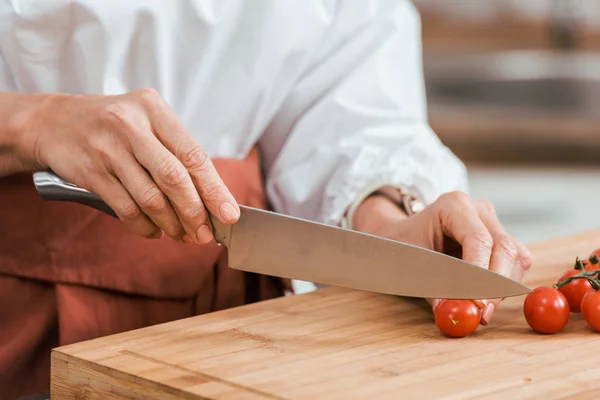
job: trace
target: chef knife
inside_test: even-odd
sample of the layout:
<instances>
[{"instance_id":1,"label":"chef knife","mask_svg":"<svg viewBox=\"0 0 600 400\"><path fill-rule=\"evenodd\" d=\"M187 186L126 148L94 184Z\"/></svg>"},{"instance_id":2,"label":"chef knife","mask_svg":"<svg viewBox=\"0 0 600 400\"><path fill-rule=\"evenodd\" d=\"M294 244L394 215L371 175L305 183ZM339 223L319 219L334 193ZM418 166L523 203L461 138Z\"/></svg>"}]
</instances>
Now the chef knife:
<instances>
[{"instance_id":1,"label":"chef knife","mask_svg":"<svg viewBox=\"0 0 600 400\"><path fill-rule=\"evenodd\" d=\"M241 216L236 223L229 225L222 224L211 215L210 219L216 241L226 247L228 252L228 267L266 275L393 295L426 298L486 299L511 297L529 293L530 289L515 281L481 267L441 253L402 242L241 205ZM65 180L49 170L34 172L33 178L36 189L43 200L70 201L91 206L116 218L116 213L98 196Z\"/></svg>"}]
</instances>

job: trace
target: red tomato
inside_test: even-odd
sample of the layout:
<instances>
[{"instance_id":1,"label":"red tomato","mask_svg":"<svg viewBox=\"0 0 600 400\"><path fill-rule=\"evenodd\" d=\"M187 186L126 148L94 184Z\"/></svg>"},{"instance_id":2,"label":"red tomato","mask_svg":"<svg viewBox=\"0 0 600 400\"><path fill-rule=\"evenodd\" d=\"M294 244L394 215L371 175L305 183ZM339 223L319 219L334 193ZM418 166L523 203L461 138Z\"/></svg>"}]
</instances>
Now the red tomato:
<instances>
[{"instance_id":1,"label":"red tomato","mask_svg":"<svg viewBox=\"0 0 600 400\"><path fill-rule=\"evenodd\" d=\"M590 264L589 260L585 259L587 260L581 260L583 267L586 271L589 271L593 269L591 265Z\"/></svg>"},{"instance_id":2,"label":"red tomato","mask_svg":"<svg viewBox=\"0 0 600 400\"><path fill-rule=\"evenodd\" d=\"M548 334L552 334L560 331L566 326L570 317L570 311L568 302L565 296L558 290L551 287L543 286L535 289L530 293L526 297L523 310L526 321L533 330L539 333Z\"/></svg>"},{"instance_id":3,"label":"red tomato","mask_svg":"<svg viewBox=\"0 0 600 400\"><path fill-rule=\"evenodd\" d=\"M591 264L589 259L583 259L577 258L574 266L573 269L578 270L584 269L587 271L591 271L598 268L598 264Z\"/></svg>"},{"instance_id":4,"label":"red tomato","mask_svg":"<svg viewBox=\"0 0 600 400\"><path fill-rule=\"evenodd\" d=\"M600 291L590 290L584 297L581 304L582 314L585 319L589 325L597 331L600 331Z\"/></svg>"},{"instance_id":5,"label":"red tomato","mask_svg":"<svg viewBox=\"0 0 600 400\"><path fill-rule=\"evenodd\" d=\"M471 334L479 326L481 317L481 311L473 301L469 300L443 299L437 306L434 311L436 325L440 331L449 337L464 337Z\"/></svg>"},{"instance_id":6,"label":"red tomato","mask_svg":"<svg viewBox=\"0 0 600 400\"><path fill-rule=\"evenodd\" d=\"M600 259L600 249L596 249L590 256L588 260L585 260L584 264L584 268L589 271L593 270L598 269L600 268L599 257Z\"/></svg>"},{"instance_id":7,"label":"red tomato","mask_svg":"<svg viewBox=\"0 0 600 400\"><path fill-rule=\"evenodd\" d=\"M587 279L575 279L569 283L558 288L558 289L566 298L571 312L577 313L581 312L581 303L583 298L588 291L593 288ZM576 275L582 271L573 269L564 273L557 281L557 283L565 279L570 276Z\"/></svg>"}]
</instances>

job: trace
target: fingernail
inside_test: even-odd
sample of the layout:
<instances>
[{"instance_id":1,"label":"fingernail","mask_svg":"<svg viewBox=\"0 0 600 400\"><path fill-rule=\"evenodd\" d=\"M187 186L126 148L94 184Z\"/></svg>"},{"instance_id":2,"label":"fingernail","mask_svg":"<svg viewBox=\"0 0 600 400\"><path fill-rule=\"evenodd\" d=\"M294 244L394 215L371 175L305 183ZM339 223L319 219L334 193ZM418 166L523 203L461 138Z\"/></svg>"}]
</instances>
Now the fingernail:
<instances>
[{"instance_id":1,"label":"fingernail","mask_svg":"<svg viewBox=\"0 0 600 400\"><path fill-rule=\"evenodd\" d=\"M239 217L239 213L236 209L236 208L233 204L229 202L224 202L220 207L220 212L223 219L227 221L231 221L235 220Z\"/></svg>"},{"instance_id":2,"label":"fingernail","mask_svg":"<svg viewBox=\"0 0 600 400\"><path fill-rule=\"evenodd\" d=\"M164 231L160 230L152 236L153 238L158 239L162 238L164 235Z\"/></svg>"},{"instance_id":3,"label":"fingernail","mask_svg":"<svg viewBox=\"0 0 600 400\"><path fill-rule=\"evenodd\" d=\"M486 325L489 324L495 310L495 306L493 303L489 303L485 308L482 315L482 325Z\"/></svg>"},{"instance_id":4,"label":"fingernail","mask_svg":"<svg viewBox=\"0 0 600 400\"><path fill-rule=\"evenodd\" d=\"M485 300L473 300L473 301L477 306L478 308L483 309L486 307L487 303L486 304Z\"/></svg>"},{"instance_id":5,"label":"fingernail","mask_svg":"<svg viewBox=\"0 0 600 400\"><path fill-rule=\"evenodd\" d=\"M201 226L197 229L196 235L198 240L201 244L205 244L209 243L212 239L212 232L209 226L205 224Z\"/></svg>"},{"instance_id":6,"label":"fingernail","mask_svg":"<svg viewBox=\"0 0 600 400\"><path fill-rule=\"evenodd\" d=\"M190 235L184 235L183 240L184 242L189 244L194 243L192 239L188 236Z\"/></svg>"}]
</instances>

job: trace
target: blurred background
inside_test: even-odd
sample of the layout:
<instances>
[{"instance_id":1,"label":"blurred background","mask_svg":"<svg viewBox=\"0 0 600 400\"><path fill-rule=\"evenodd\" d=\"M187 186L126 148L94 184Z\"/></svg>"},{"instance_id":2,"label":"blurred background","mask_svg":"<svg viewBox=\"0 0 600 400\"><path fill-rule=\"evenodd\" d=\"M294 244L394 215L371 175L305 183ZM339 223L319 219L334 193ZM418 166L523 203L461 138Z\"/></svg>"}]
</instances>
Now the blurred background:
<instances>
[{"instance_id":1,"label":"blurred background","mask_svg":"<svg viewBox=\"0 0 600 400\"><path fill-rule=\"evenodd\" d=\"M586 230L600 228L600 0L413 0L421 15L424 52L424 64L430 123L439 136L466 164L469 170L472 196L488 198L494 203L501 221L514 236L527 243Z\"/></svg>"}]
</instances>

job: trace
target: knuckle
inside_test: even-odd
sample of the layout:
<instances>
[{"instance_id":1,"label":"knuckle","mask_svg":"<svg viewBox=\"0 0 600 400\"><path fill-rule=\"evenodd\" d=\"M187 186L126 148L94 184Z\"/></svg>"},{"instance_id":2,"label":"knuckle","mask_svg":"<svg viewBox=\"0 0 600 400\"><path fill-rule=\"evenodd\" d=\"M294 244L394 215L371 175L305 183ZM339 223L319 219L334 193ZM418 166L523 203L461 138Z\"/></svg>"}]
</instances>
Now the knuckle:
<instances>
[{"instance_id":1,"label":"knuckle","mask_svg":"<svg viewBox=\"0 0 600 400\"><path fill-rule=\"evenodd\" d=\"M478 203L482 209L491 214L495 216L496 212L494 205L490 201L483 199L479 200L478 199Z\"/></svg>"},{"instance_id":2,"label":"knuckle","mask_svg":"<svg viewBox=\"0 0 600 400\"><path fill-rule=\"evenodd\" d=\"M80 165L74 181L75 184L89 190L94 191L92 192L98 191L100 184L109 181L109 174L107 170L90 158L86 158Z\"/></svg>"},{"instance_id":3,"label":"knuckle","mask_svg":"<svg viewBox=\"0 0 600 400\"><path fill-rule=\"evenodd\" d=\"M143 105L153 107L162 104L162 97L156 89L152 88L144 88L137 91L137 95L140 101Z\"/></svg>"},{"instance_id":4,"label":"knuckle","mask_svg":"<svg viewBox=\"0 0 600 400\"><path fill-rule=\"evenodd\" d=\"M533 264L534 260L532 255L528 250L524 250L526 251L520 253L519 258L519 262L523 270L529 270Z\"/></svg>"},{"instance_id":5,"label":"knuckle","mask_svg":"<svg viewBox=\"0 0 600 400\"><path fill-rule=\"evenodd\" d=\"M471 199L469 195L464 192L460 191L453 191L447 193L443 195L444 199L450 203L463 207L467 207L471 205Z\"/></svg>"},{"instance_id":6,"label":"knuckle","mask_svg":"<svg viewBox=\"0 0 600 400\"><path fill-rule=\"evenodd\" d=\"M214 184L209 186L204 189L204 197L207 202L212 203L216 202L220 199L226 198L227 194L227 189L222 185L218 185Z\"/></svg>"},{"instance_id":7,"label":"knuckle","mask_svg":"<svg viewBox=\"0 0 600 400\"><path fill-rule=\"evenodd\" d=\"M87 158L83 161L82 161L80 166L82 171L82 175L85 176L94 176L101 179L104 179L105 177L104 173L102 169L98 167L97 163L95 162L90 158Z\"/></svg>"},{"instance_id":8,"label":"knuckle","mask_svg":"<svg viewBox=\"0 0 600 400\"><path fill-rule=\"evenodd\" d=\"M520 263L522 269L525 271L529 270L532 267L533 263L533 258L530 256L524 256L519 259L519 263Z\"/></svg>"},{"instance_id":9,"label":"knuckle","mask_svg":"<svg viewBox=\"0 0 600 400\"><path fill-rule=\"evenodd\" d=\"M166 184L170 186L178 186L185 182L187 175L187 171L182 165L177 162L173 162L173 161L169 159L164 161L159 169L158 174L161 180Z\"/></svg>"},{"instance_id":10,"label":"knuckle","mask_svg":"<svg viewBox=\"0 0 600 400\"><path fill-rule=\"evenodd\" d=\"M112 139L113 143L115 138L114 134L121 134L127 137L131 140L138 138L140 133L139 124L139 111L135 105L125 101L118 101L107 106L106 111L110 127L114 132L108 137L103 137L100 143L106 144L107 139Z\"/></svg>"},{"instance_id":11,"label":"knuckle","mask_svg":"<svg viewBox=\"0 0 600 400\"><path fill-rule=\"evenodd\" d=\"M88 142L87 140L88 145L92 150L93 154L97 155L99 159L103 160L106 163L111 162L115 156L115 139L112 135L112 133L101 133L99 134L89 135Z\"/></svg>"},{"instance_id":12,"label":"knuckle","mask_svg":"<svg viewBox=\"0 0 600 400\"><path fill-rule=\"evenodd\" d=\"M117 208L117 213L127 220L133 220L139 218L141 215L141 211L136 203L132 202L127 202L120 204Z\"/></svg>"},{"instance_id":13,"label":"knuckle","mask_svg":"<svg viewBox=\"0 0 600 400\"><path fill-rule=\"evenodd\" d=\"M143 237L148 239L152 239L156 238L156 234L160 231L155 228L149 228L151 227L147 228L144 228L138 233Z\"/></svg>"},{"instance_id":14,"label":"knuckle","mask_svg":"<svg viewBox=\"0 0 600 400\"><path fill-rule=\"evenodd\" d=\"M118 100L107 105L105 110L109 118L110 118L119 124L124 125L122 124L128 125L131 118L135 110L134 106L128 102L122 100Z\"/></svg>"},{"instance_id":15,"label":"knuckle","mask_svg":"<svg viewBox=\"0 0 600 400\"><path fill-rule=\"evenodd\" d=\"M167 204L165 199L162 193L158 188L154 186L150 186L140 197L140 206L145 209L155 212L160 212L166 210Z\"/></svg>"},{"instance_id":16,"label":"knuckle","mask_svg":"<svg viewBox=\"0 0 600 400\"><path fill-rule=\"evenodd\" d=\"M178 221L177 222L173 221L172 223L161 226L161 227L167 236L178 239L182 238L185 234L186 233L182 226L180 225Z\"/></svg>"},{"instance_id":17,"label":"knuckle","mask_svg":"<svg viewBox=\"0 0 600 400\"><path fill-rule=\"evenodd\" d=\"M504 254L506 258L508 258L512 260L516 260L519 256L519 249L517 245L513 239L508 235L501 235L495 243L498 249Z\"/></svg>"},{"instance_id":18,"label":"knuckle","mask_svg":"<svg viewBox=\"0 0 600 400\"><path fill-rule=\"evenodd\" d=\"M200 203L194 203L184 208L181 213L182 218L186 221L190 221L200 219L204 219L205 215L205 210L204 206Z\"/></svg>"},{"instance_id":19,"label":"knuckle","mask_svg":"<svg viewBox=\"0 0 600 400\"><path fill-rule=\"evenodd\" d=\"M183 164L191 170L195 171L204 169L208 165L209 157L207 153L198 145L195 145L191 147L182 151L180 158Z\"/></svg>"},{"instance_id":20,"label":"knuckle","mask_svg":"<svg viewBox=\"0 0 600 400\"><path fill-rule=\"evenodd\" d=\"M472 242L480 249L485 250L491 252L493 248L494 244L493 238L489 233L485 232L476 232L471 235Z\"/></svg>"}]
</instances>

